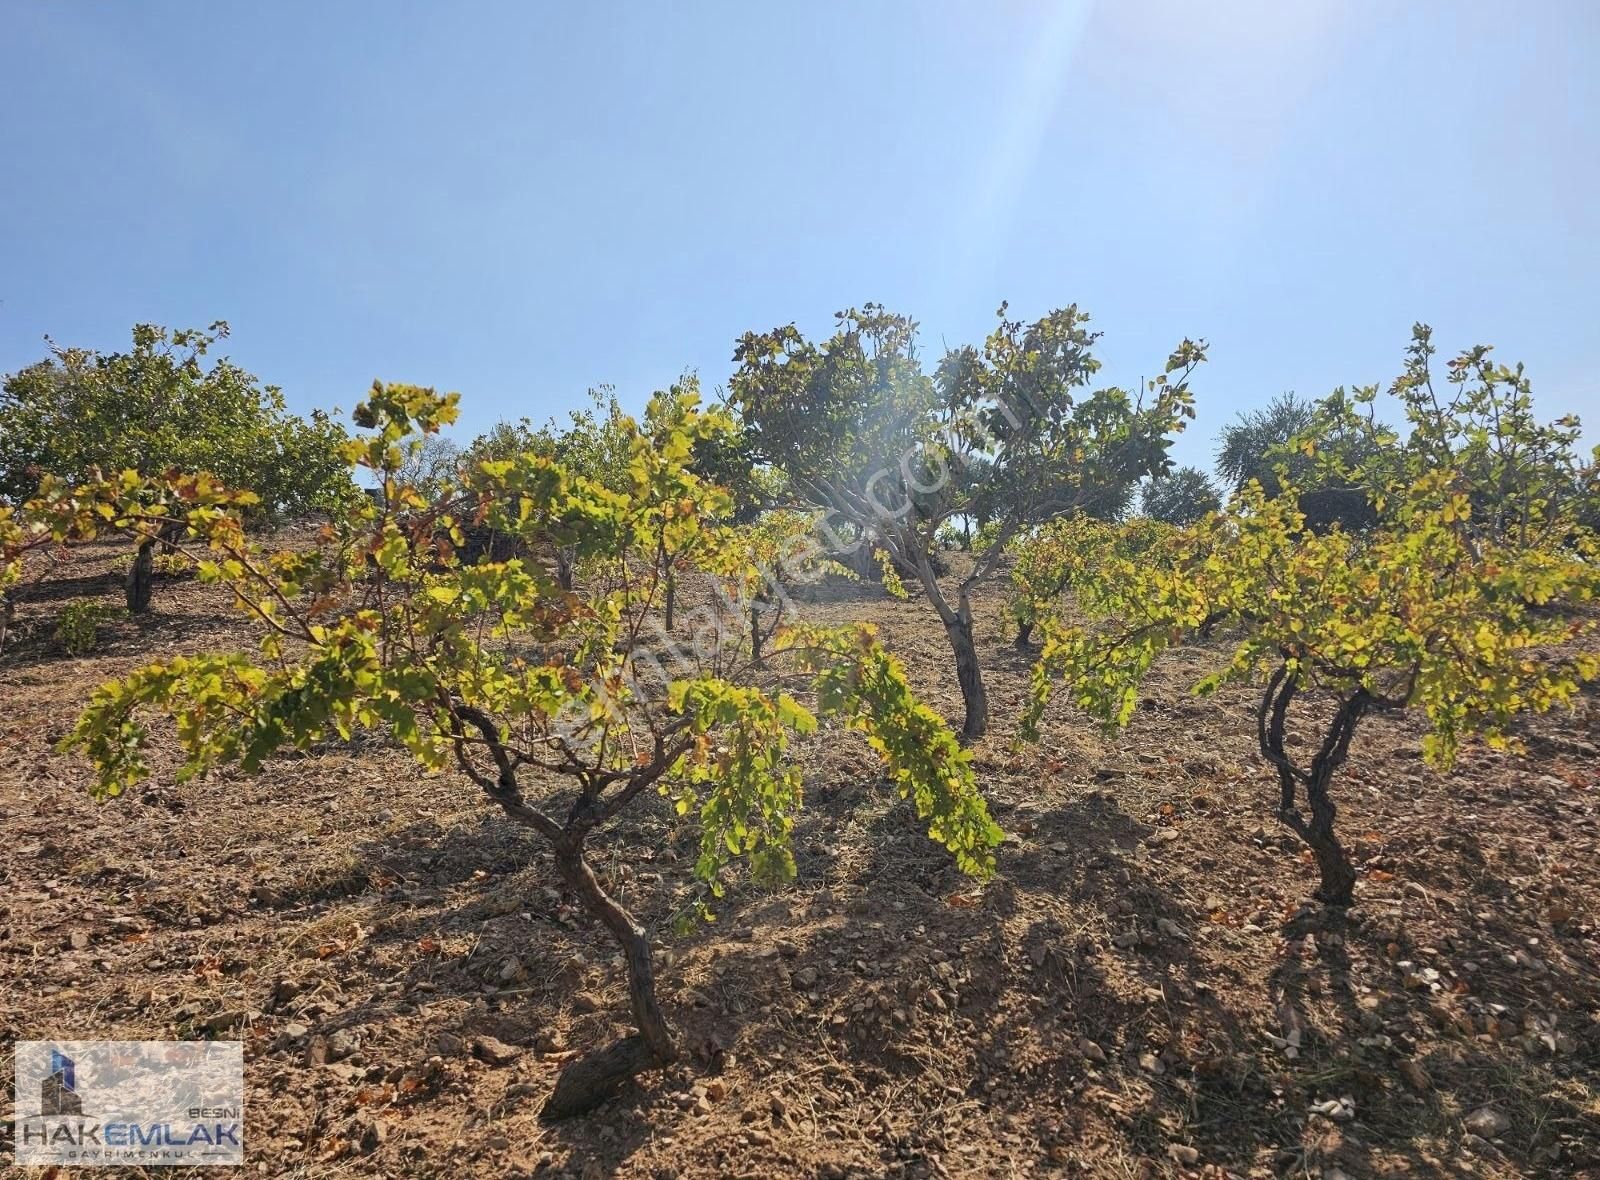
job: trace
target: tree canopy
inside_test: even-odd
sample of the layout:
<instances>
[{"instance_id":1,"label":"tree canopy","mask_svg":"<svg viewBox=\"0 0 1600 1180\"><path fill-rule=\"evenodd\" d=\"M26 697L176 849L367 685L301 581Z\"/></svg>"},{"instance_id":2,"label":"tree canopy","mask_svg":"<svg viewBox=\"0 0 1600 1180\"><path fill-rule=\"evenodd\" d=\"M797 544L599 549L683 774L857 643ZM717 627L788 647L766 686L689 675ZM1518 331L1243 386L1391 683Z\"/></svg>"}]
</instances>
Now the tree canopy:
<instances>
[{"instance_id":1,"label":"tree canopy","mask_svg":"<svg viewBox=\"0 0 1600 1180\"><path fill-rule=\"evenodd\" d=\"M33 495L46 473L70 482L86 480L96 471L110 473L130 469L152 476L166 471L211 472L231 486L255 493L252 514L280 517L328 506L352 486L340 450L345 434L332 417L319 409L307 420L288 412L282 393L224 358L204 363L209 352L229 331L220 321L205 329L169 329L149 324L135 326L131 351L108 353L51 345L51 356L8 377L0 391L0 497L18 503Z\"/></svg>"},{"instance_id":2,"label":"tree canopy","mask_svg":"<svg viewBox=\"0 0 1600 1180\"><path fill-rule=\"evenodd\" d=\"M1002 306L999 325L980 347L950 349L931 373L920 362L915 321L870 303L838 314L835 334L821 344L807 340L793 324L740 337L730 391L758 459L782 469L795 496L840 516L854 526L864 544L885 549L901 577L915 579L947 629L966 706L963 735L974 740L988 728L988 709L972 636L971 591L993 571L1010 538L1029 524L1122 499L1139 479L1165 470L1170 437L1193 414L1187 379L1204 357L1204 346L1185 339L1148 390L1136 395L1114 386L1083 393L1099 368L1087 315L1071 305L1029 323L1007 319ZM988 520L995 541L950 596L939 584L934 559L942 524L959 516Z\"/></svg>"},{"instance_id":3,"label":"tree canopy","mask_svg":"<svg viewBox=\"0 0 1600 1180\"><path fill-rule=\"evenodd\" d=\"M1164 523L1185 526L1196 522L1207 513L1221 508L1221 498L1210 477L1196 467L1185 466L1153 479L1144 486L1141 498L1141 506L1145 515Z\"/></svg>"}]
</instances>

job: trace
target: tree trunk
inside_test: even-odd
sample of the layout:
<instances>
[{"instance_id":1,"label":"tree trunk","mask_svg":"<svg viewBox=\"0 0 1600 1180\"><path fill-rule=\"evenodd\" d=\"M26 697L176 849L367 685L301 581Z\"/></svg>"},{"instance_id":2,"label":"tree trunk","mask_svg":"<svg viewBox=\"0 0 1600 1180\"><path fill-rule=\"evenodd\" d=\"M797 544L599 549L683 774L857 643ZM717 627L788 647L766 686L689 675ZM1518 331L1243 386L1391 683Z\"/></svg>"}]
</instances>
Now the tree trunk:
<instances>
[{"instance_id":1,"label":"tree trunk","mask_svg":"<svg viewBox=\"0 0 1600 1180\"><path fill-rule=\"evenodd\" d=\"M148 611L152 594L155 540L143 540L139 546L127 576L125 589L126 607L130 614L141 614Z\"/></svg>"},{"instance_id":2,"label":"tree trunk","mask_svg":"<svg viewBox=\"0 0 1600 1180\"><path fill-rule=\"evenodd\" d=\"M759 609L756 604L752 603L749 613L752 660L759 661L762 657L762 640Z\"/></svg>"},{"instance_id":3,"label":"tree trunk","mask_svg":"<svg viewBox=\"0 0 1600 1180\"><path fill-rule=\"evenodd\" d=\"M567 550L563 547L558 546L555 551L557 584L561 590L571 592L574 588L574 575L571 557Z\"/></svg>"},{"instance_id":4,"label":"tree trunk","mask_svg":"<svg viewBox=\"0 0 1600 1180\"><path fill-rule=\"evenodd\" d=\"M677 1045L656 1001L650 948L646 934L628 912L604 891L584 856L581 842L567 842L556 846L555 862L565 882L578 896L587 911L604 923L623 951L627 963L631 1012L639 1031L581 1059L564 1069L540 1116L551 1121L583 1113L611 1098L635 1073L671 1064L678 1056Z\"/></svg>"},{"instance_id":5,"label":"tree trunk","mask_svg":"<svg viewBox=\"0 0 1600 1180\"><path fill-rule=\"evenodd\" d=\"M1325 904L1333 906L1347 906L1352 905L1356 874L1353 864L1330 826L1326 831L1321 831L1314 825L1307 840L1317 861L1321 881L1316 897Z\"/></svg>"},{"instance_id":6,"label":"tree trunk","mask_svg":"<svg viewBox=\"0 0 1600 1180\"><path fill-rule=\"evenodd\" d=\"M674 624L676 589L676 578L672 572L668 570L665 580L664 611L664 623L666 630L670 632L673 628Z\"/></svg>"},{"instance_id":7,"label":"tree trunk","mask_svg":"<svg viewBox=\"0 0 1600 1180\"><path fill-rule=\"evenodd\" d=\"M970 619L959 616L945 625L955 659L957 673L965 707L965 714L961 737L964 743L970 743L982 737L987 731L987 699Z\"/></svg>"},{"instance_id":8,"label":"tree trunk","mask_svg":"<svg viewBox=\"0 0 1600 1180\"><path fill-rule=\"evenodd\" d=\"M1311 850L1319 868L1320 882L1316 897L1327 906L1351 906L1357 872L1335 833L1336 807L1328 792L1337 768L1345 761L1353 735L1363 716L1373 707L1373 699L1363 689L1341 701L1323 736L1323 741L1308 770L1297 768L1284 750L1288 708L1298 691L1297 683L1285 666L1280 666L1269 680L1257 714L1261 752L1277 767L1280 787L1279 818L1300 836ZM1302 784L1310 813L1309 820L1298 808L1295 795Z\"/></svg>"},{"instance_id":9,"label":"tree trunk","mask_svg":"<svg viewBox=\"0 0 1600 1180\"><path fill-rule=\"evenodd\" d=\"M1019 623L1019 630L1015 642L1015 647L1019 650L1026 651L1030 646L1031 633L1035 624L1031 621Z\"/></svg>"}]
</instances>

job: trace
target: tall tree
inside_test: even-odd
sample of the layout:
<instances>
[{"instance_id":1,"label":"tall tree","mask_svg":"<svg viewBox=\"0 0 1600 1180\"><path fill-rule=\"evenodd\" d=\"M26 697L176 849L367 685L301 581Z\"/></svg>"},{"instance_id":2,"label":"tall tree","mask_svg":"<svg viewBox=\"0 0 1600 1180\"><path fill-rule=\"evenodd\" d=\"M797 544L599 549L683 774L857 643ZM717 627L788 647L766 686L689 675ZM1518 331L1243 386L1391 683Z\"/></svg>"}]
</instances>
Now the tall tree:
<instances>
[{"instance_id":1,"label":"tall tree","mask_svg":"<svg viewBox=\"0 0 1600 1180\"><path fill-rule=\"evenodd\" d=\"M1352 532L1371 527L1376 520L1368 498L1361 489L1335 478L1328 478L1328 469L1315 464L1300 442L1314 432L1325 452L1340 452L1347 464L1358 461L1366 445L1358 432L1347 432L1322 419L1322 402L1300 398L1286 391L1262 409L1240 413L1220 434L1216 469L1233 491L1241 491L1254 481L1269 498L1282 494L1286 486L1293 486L1307 527L1320 532L1338 526Z\"/></svg>"},{"instance_id":2,"label":"tall tree","mask_svg":"<svg viewBox=\"0 0 1600 1180\"><path fill-rule=\"evenodd\" d=\"M965 705L963 739L976 740L988 729L987 699L973 633L972 593L995 569L1012 536L1030 524L1122 499L1139 479L1165 471L1170 438L1193 414L1187 379L1204 357L1204 344L1185 340L1171 356L1161 376L1138 395L1113 387L1083 393L1100 366L1090 350L1098 337L1076 306L1056 310L1030 324L1007 319L1002 305L999 325L981 346L950 350L931 374L918 359L915 321L870 304L838 314L836 332L822 344L807 341L793 324L739 339L730 391L758 458L783 470L795 495L850 522L868 545L885 549L901 575L915 579L945 627ZM955 517L987 518L993 541L960 583L949 589L939 583L933 556L940 526Z\"/></svg>"}]
</instances>

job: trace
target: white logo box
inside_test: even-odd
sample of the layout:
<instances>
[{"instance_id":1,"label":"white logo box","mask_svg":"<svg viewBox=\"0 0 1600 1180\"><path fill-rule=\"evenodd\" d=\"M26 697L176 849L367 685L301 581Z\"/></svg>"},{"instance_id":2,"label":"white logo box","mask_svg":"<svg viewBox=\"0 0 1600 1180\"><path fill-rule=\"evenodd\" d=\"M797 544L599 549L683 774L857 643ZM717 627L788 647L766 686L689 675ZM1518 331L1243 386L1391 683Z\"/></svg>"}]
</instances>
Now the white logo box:
<instances>
[{"instance_id":1,"label":"white logo box","mask_svg":"<svg viewBox=\"0 0 1600 1180\"><path fill-rule=\"evenodd\" d=\"M129 1166L240 1165L244 1159L244 1100L242 1043L235 1041L60 1041L19 1041L15 1047L14 1117L15 1161L18 1165Z\"/></svg>"}]
</instances>

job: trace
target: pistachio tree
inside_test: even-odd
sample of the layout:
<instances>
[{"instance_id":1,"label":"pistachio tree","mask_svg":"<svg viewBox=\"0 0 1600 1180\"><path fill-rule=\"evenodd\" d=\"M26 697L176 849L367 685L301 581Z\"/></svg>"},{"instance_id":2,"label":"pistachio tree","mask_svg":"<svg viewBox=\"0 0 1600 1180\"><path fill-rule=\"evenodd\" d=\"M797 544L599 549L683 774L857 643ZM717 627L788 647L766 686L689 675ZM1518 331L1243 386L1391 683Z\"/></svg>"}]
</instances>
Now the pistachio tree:
<instances>
[{"instance_id":1,"label":"pistachio tree","mask_svg":"<svg viewBox=\"0 0 1600 1180\"><path fill-rule=\"evenodd\" d=\"M46 474L71 483L132 468L152 477L173 469L191 473L207 472L256 495L247 511L253 519L285 517L332 507L351 492L349 473L340 453L345 431L327 414L316 410L308 420L288 412L282 392L224 358L207 361L208 354L228 335L228 324L219 321L204 329L169 329L149 324L135 326L131 350L106 353L51 344L51 356L6 378L0 390L0 501L23 502L35 494ZM140 544L128 578L127 606L136 613L148 608L155 541Z\"/></svg>"},{"instance_id":2,"label":"pistachio tree","mask_svg":"<svg viewBox=\"0 0 1600 1180\"><path fill-rule=\"evenodd\" d=\"M590 1109L635 1073L675 1061L678 1041L657 1000L648 932L596 876L588 851L625 813L652 798L698 830L701 905L714 906L741 863L759 884L779 886L796 874L789 836L801 799L799 771L784 758L789 742L827 720L864 734L888 778L964 872L986 877L1000 836L977 792L969 759L941 719L912 696L901 667L866 627L782 629L759 659L743 647L743 629L702 631L693 643L663 647L659 617L669 553L715 563L727 493L688 468L695 441L729 426L723 414L701 412L688 394L659 412L674 425L652 436L624 416L616 423L629 442L625 479L607 487L538 452L481 460L445 495L426 497L398 478L412 449L455 415L455 397L411 386L378 384L355 416L371 432L350 442L347 454L383 488L383 497L354 505L309 548L266 554L240 529L238 512L251 502L203 480L109 483L56 491L51 510L64 527L113 529L141 537L180 524L179 550L194 560L201 578L226 586L261 630L256 649L162 659L98 689L64 745L89 756L100 797L114 796L150 773L144 752L152 713L174 719L186 777L227 763L258 772L276 750L377 729L406 747L426 772L456 774L511 821L548 843L564 884L624 953L634 1033L575 1062L563 1072L544 1110L551 1118ZM594 575L583 596L564 589L539 562L520 558L464 564L455 556L465 528L486 523L523 543L523 553L567 546Z\"/></svg>"},{"instance_id":3,"label":"pistachio tree","mask_svg":"<svg viewBox=\"0 0 1600 1180\"><path fill-rule=\"evenodd\" d=\"M755 456L783 471L796 498L848 520L867 547L887 551L900 578L917 583L946 631L964 701L963 739L974 741L988 730L988 704L974 636L972 594L996 569L1011 539L1030 525L1113 501L1122 503L1137 480L1166 470L1169 439L1193 414L1187 380L1204 357L1204 345L1185 340L1172 354L1160 376L1138 395L1113 387L1084 392L1100 366L1091 349L1098 337L1076 306L1058 309L1031 323L1009 320L1001 307L999 325L981 346L949 350L931 373L918 356L916 322L872 304L838 314L835 334L820 344L806 339L793 324L741 337L729 393L747 428ZM935 560L941 526L958 518L986 520L992 543L953 588L940 584Z\"/></svg>"},{"instance_id":4,"label":"pistachio tree","mask_svg":"<svg viewBox=\"0 0 1600 1180\"><path fill-rule=\"evenodd\" d=\"M1423 754L1435 767L1449 767L1469 736L1496 748L1516 748L1518 718L1568 704L1582 683L1600 674L1600 658L1584 640L1598 624L1591 605L1600 589L1600 547L1553 501L1549 474L1573 463L1567 420L1547 429L1533 417L1521 371L1484 370L1481 349L1462 354L1451 366L1465 385L1453 407L1427 393L1426 348L1415 348L1396 393L1407 429L1388 428L1371 414L1367 446L1325 457L1309 432L1296 442L1309 461L1328 462L1339 486L1366 488L1374 523L1357 533L1309 527L1299 490L1286 476L1274 497L1250 481L1225 510L1184 531L1156 562L1109 551L1073 587L1085 623L1050 617L1022 730L1030 735L1055 683L1062 683L1076 704L1110 724L1126 724L1135 708L1138 685L1158 654L1190 634L1213 627L1231 638L1231 658L1195 686L1202 693L1234 680L1256 683L1261 691L1253 725L1261 754L1276 774L1278 818L1306 842L1320 870L1319 898L1335 906L1351 902L1357 874L1337 834L1333 784L1364 718L1381 711L1413 710L1429 725ZM1302 726L1310 733L1309 758L1296 755L1290 734ZM1492 406L1505 396L1517 403L1491 427ZM1341 394L1318 413L1354 409ZM1530 461L1502 467L1502 457L1520 455ZM1375 392L1354 403L1371 410Z\"/></svg>"},{"instance_id":5,"label":"pistachio tree","mask_svg":"<svg viewBox=\"0 0 1600 1180\"><path fill-rule=\"evenodd\" d=\"M1012 540L1007 597L1003 611L1017 626L1016 648L1027 650L1035 628L1064 605L1066 592L1098 575L1100 564L1113 555L1134 562L1158 560L1157 551L1177 538L1177 528L1147 515L1119 524L1079 513L1044 523Z\"/></svg>"},{"instance_id":6,"label":"pistachio tree","mask_svg":"<svg viewBox=\"0 0 1600 1180\"><path fill-rule=\"evenodd\" d=\"M720 600L748 620L748 644L751 655L759 660L766 645L793 614L791 592L830 574L854 580L855 572L830 557L819 539L819 513L781 509L765 512L749 523L727 526L721 544L717 546L706 571L716 578Z\"/></svg>"}]
</instances>

